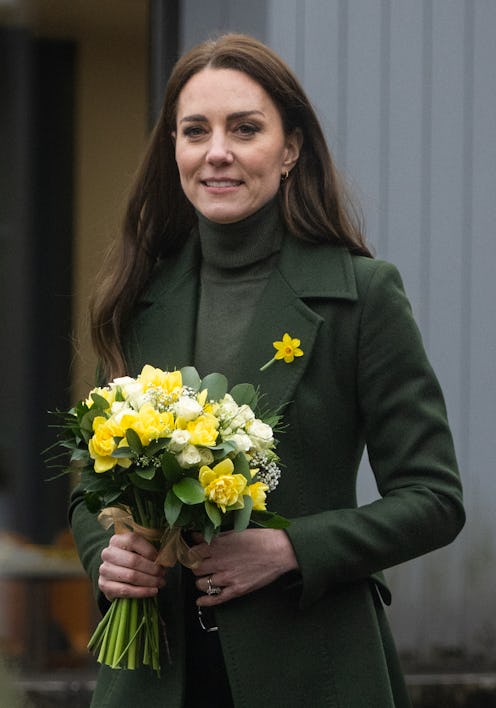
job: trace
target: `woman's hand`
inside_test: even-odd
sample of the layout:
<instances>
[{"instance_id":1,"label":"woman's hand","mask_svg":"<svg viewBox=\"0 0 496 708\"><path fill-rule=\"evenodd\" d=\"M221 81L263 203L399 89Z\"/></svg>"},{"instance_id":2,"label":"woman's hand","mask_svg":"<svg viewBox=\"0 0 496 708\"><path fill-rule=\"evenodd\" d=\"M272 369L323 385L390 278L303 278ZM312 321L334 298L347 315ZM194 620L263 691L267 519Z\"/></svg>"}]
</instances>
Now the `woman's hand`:
<instances>
[{"instance_id":1,"label":"woman's hand","mask_svg":"<svg viewBox=\"0 0 496 708\"><path fill-rule=\"evenodd\" d=\"M289 537L281 530L269 529L248 529L242 532L229 532L221 533L213 539L210 545L204 542L198 533L193 536L198 545L194 546L202 560L192 569L197 578L196 585L199 590L206 594L197 599L198 606L206 607L217 605L232 599L249 593L271 583L284 573L299 568ZM218 594L207 594L217 589L221 589Z\"/></svg>"},{"instance_id":2,"label":"woman's hand","mask_svg":"<svg viewBox=\"0 0 496 708\"><path fill-rule=\"evenodd\" d=\"M152 597L157 594L159 589L165 585L165 568L156 563L157 551L154 546L138 534L130 532L112 536L107 547L101 552L102 562L99 571L99 588L110 601L118 597L139 598Z\"/></svg>"}]
</instances>

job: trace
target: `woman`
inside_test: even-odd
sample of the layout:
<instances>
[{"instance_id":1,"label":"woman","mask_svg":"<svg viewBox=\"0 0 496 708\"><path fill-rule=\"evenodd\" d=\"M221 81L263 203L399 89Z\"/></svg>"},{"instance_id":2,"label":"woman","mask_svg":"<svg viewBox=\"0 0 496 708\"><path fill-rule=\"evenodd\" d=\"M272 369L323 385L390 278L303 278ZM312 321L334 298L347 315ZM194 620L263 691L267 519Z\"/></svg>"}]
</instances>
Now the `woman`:
<instances>
[{"instance_id":1,"label":"woman","mask_svg":"<svg viewBox=\"0 0 496 708\"><path fill-rule=\"evenodd\" d=\"M107 536L86 509L76 489L70 511L81 558L94 582L102 610L117 596L142 597L158 594L167 628L171 660L158 679L145 671L116 671L102 667L94 699L94 706L299 706L303 704L341 708L401 708L410 705L382 606L390 600L380 571L451 542L464 524L461 490L442 394L428 362L396 269L371 257L334 168L317 119L303 91L286 65L263 44L243 35L227 35L194 48L177 63L167 87L164 106L129 203L123 233L106 266L107 279L93 305L93 337L105 378L127 373L134 376L146 362L168 370L194 363L200 372L224 371L231 384L247 381L260 385L271 408L286 403L285 424L278 451L285 465L284 477L269 499L271 508L292 519L287 530L252 529L219 535L209 546L197 535L191 540L202 559L193 572L177 566L166 573L154 563L156 550L133 533ZM365 443L382 499L357 509L356 473ZM290 364L279 362L262 373L259 368L271 357L272 344L286 332L299 339L304 353ZM202 628L197 620L195 605L202 610Z\"/></svg>"}]
</instances>

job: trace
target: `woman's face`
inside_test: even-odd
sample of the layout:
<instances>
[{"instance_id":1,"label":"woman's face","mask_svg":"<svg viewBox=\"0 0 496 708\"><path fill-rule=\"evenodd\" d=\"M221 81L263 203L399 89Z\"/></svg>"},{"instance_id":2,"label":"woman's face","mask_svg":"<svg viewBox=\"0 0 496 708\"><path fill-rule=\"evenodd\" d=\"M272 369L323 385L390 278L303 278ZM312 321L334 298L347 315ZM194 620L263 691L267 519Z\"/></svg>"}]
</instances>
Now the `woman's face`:
<instances>
[{"instance_id":1,"label":"woman's face","mask_svg":"<svg viewBox=\"0 0 496 708\"><path fill-rule=\"evenodd\" d=\"M232 223L250 216L271 199L278 191L282 174L293 167L299 155L300 135L296 132L289 136L285 135L280 114L267 92L247 74L236 70L207 68L194 75L184 86L179 95L176 126L174 134L176 159L183 191L188 199L198 211L210 220L220 223Z\"/></svg>"}]
</instances>

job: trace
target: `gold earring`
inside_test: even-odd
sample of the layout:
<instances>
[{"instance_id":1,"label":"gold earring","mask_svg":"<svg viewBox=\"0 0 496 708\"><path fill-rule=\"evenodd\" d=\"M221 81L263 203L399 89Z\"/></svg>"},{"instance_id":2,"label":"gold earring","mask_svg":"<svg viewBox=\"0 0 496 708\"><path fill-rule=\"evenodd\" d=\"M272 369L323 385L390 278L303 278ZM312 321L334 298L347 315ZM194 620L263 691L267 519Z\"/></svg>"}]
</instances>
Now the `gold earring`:
<instances>
[{"instance_id":1,"label":"gold earring","mask_svg":"<svg viewBox=\"0 0 496 708\"><path fill-rule=\"evenodd\" d=\"M286 182L289 176L289 170L286 169L281 175L281 183L282 183Z\"/></svg>"}]
</instances>

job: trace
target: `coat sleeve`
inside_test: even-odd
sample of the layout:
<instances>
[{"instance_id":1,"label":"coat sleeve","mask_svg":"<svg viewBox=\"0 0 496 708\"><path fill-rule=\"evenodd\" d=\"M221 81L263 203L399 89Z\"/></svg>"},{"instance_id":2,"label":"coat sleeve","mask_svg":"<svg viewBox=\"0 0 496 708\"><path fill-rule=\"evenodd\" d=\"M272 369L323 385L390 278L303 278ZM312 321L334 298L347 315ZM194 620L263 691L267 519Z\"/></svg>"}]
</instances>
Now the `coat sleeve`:
<instances>
[{"instance_id":1,"label":"coat sleeve","mask_svg":"<svg viewBox=\"0 0 496 708\"><path fill-rule=\"evenodd\" d=\"M462 528L465 520L460 479L443 397L437 380L429 363L399 275L394 265L377 262L367 286L363 288L358 329L357 378L358 401L369 458L381 498L359 508L333 509L293 520L287 531L298 559L303 583L301 606L306 606L318 600L336 584L363 580L382 570L426 553L451 542Z\"/></svg>"},{"instance_id":2,"label":"coat sleeve","mask_svg":"<svg viewBox=\"0 0 496 708\"><path fill-rule=\"evenodd\" d=\"M98 521L95 514L90 513L86 506L82 488L78 485L72 493L69 511L69 520L81 562L91 580L95 596L103 614L110 604L98 588L99 570L101 562L101 552L108 544L112 532L104 530Z\"/></svg>"}]
</instances>

